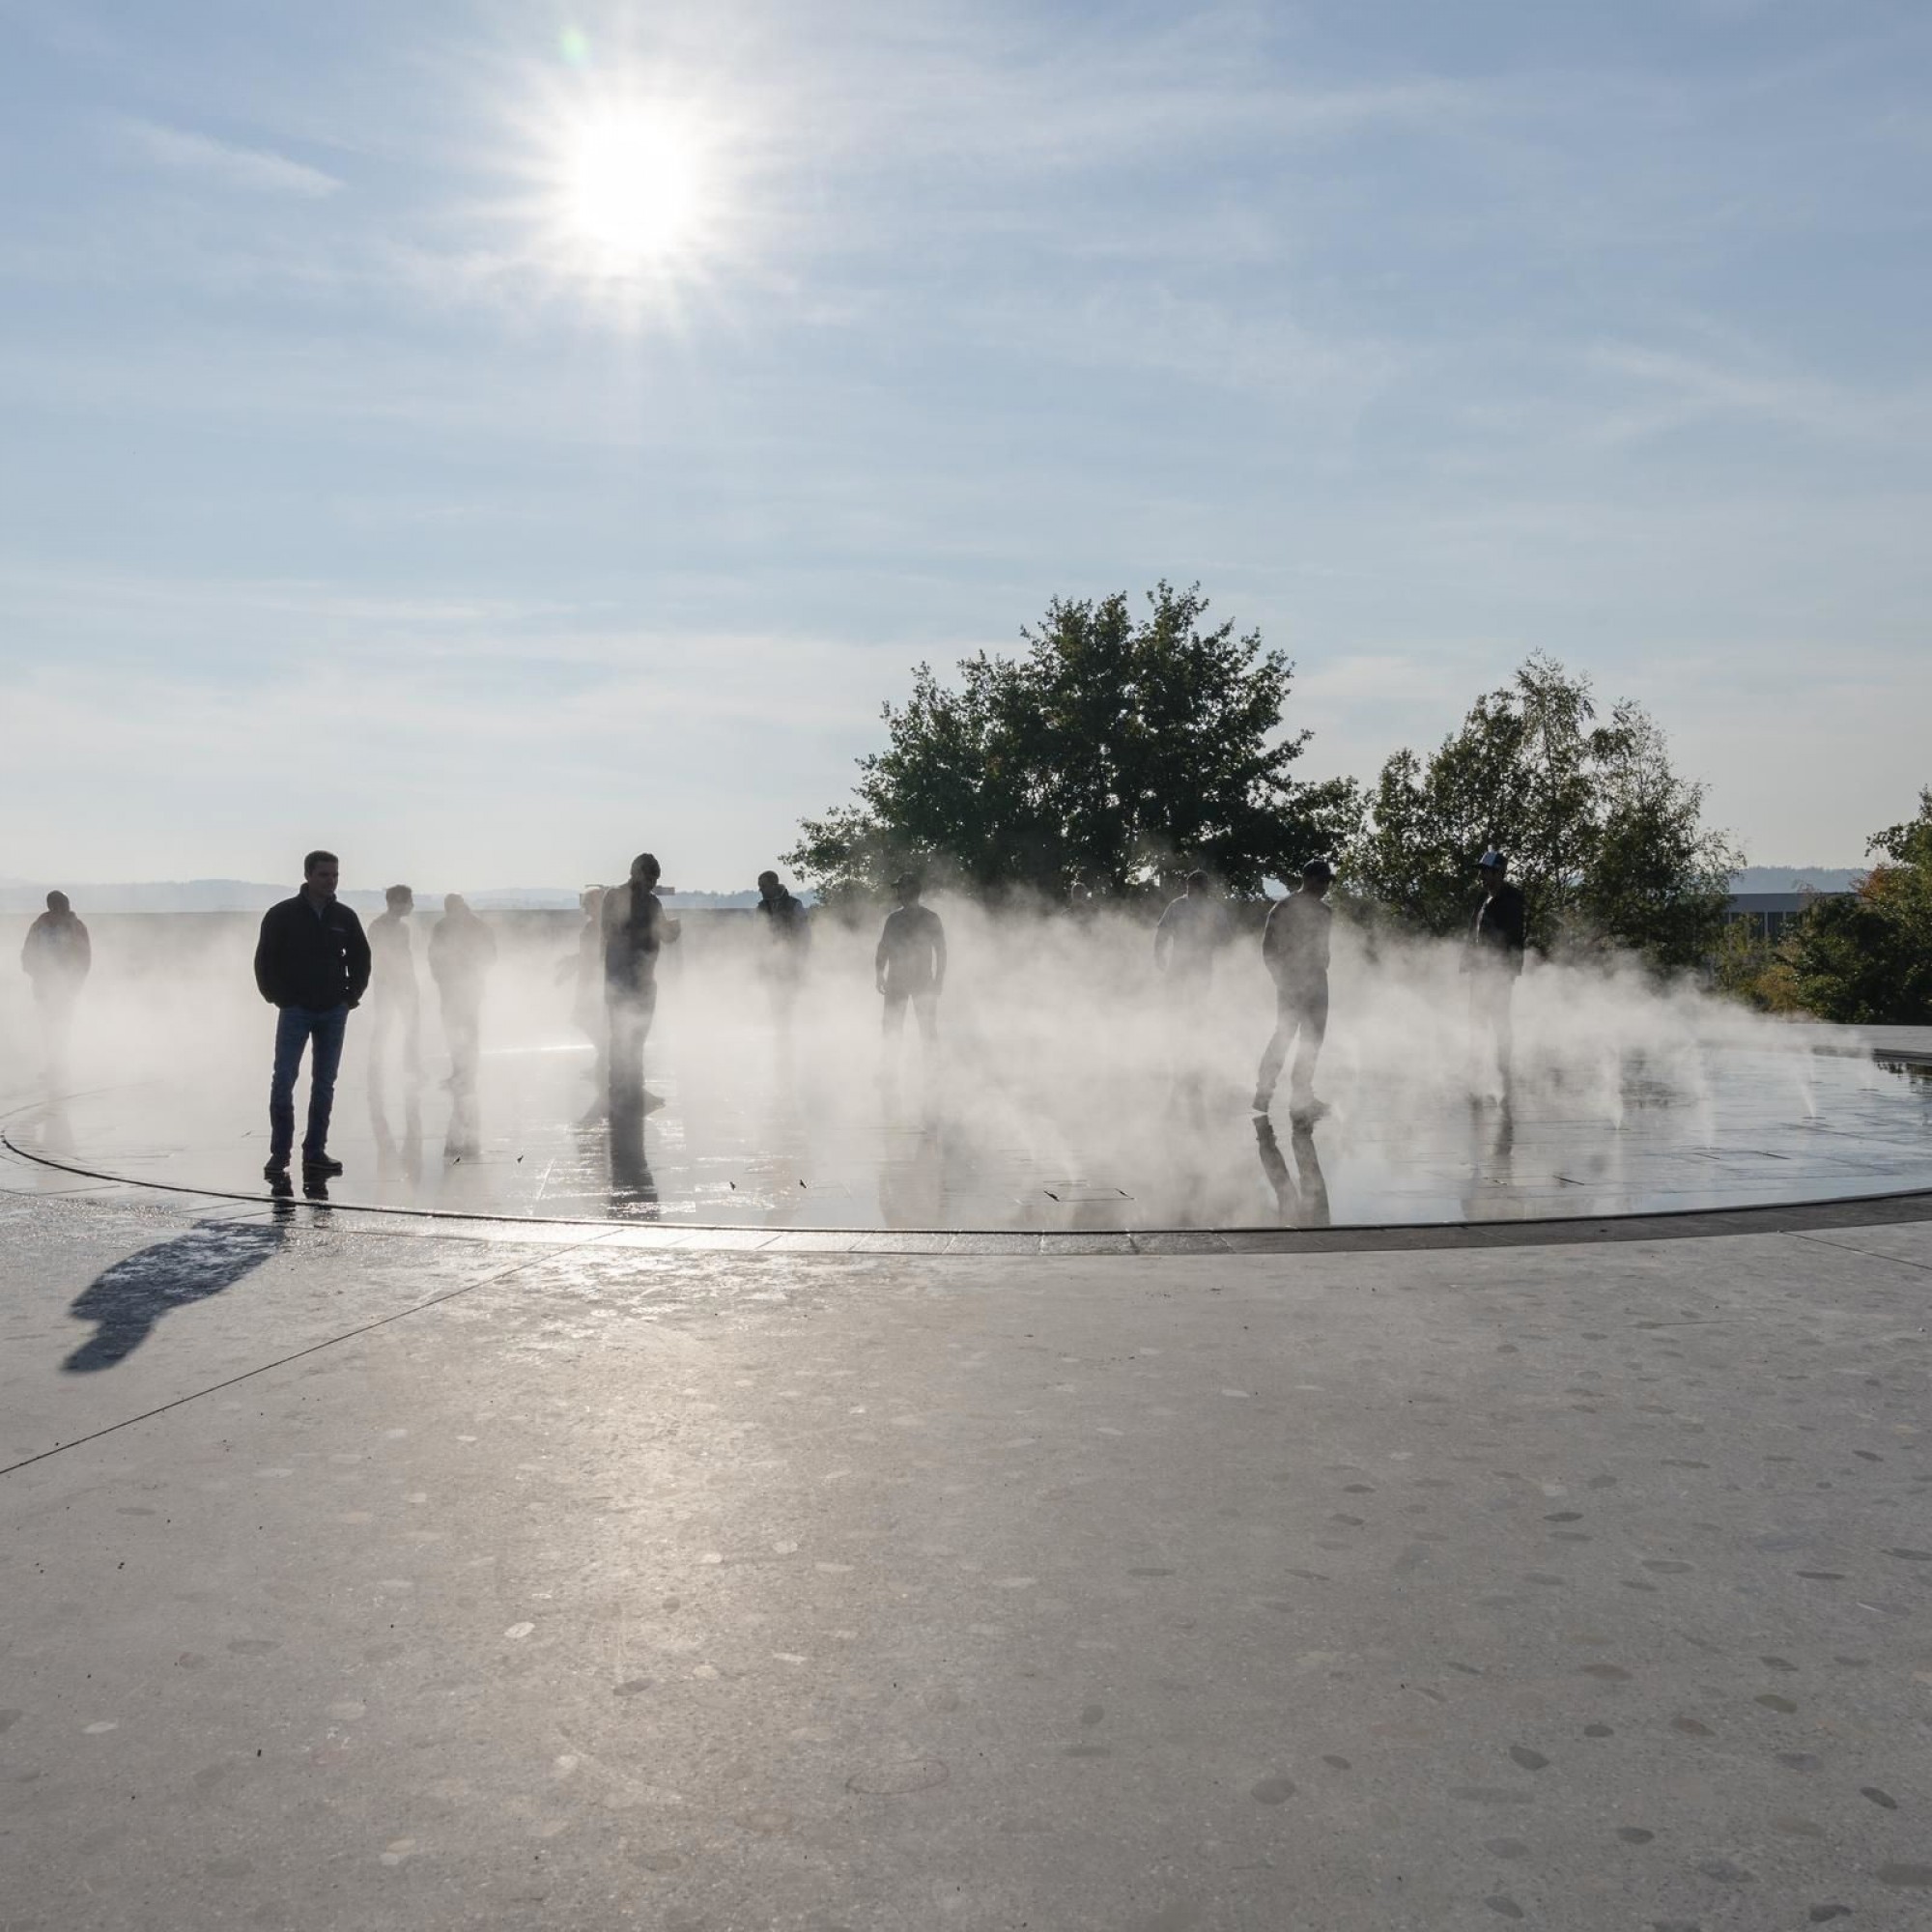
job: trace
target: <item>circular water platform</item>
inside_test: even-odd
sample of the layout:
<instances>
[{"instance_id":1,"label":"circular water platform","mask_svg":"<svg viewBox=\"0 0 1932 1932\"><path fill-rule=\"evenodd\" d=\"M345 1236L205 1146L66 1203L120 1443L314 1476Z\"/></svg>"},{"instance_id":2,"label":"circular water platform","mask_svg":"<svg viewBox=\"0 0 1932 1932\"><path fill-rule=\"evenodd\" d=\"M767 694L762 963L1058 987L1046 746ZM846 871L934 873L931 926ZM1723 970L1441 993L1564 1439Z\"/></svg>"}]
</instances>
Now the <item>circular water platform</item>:
<instances>
[{"instance_id":1,"label":"circular water platform","mask_svg":"<svg viewBox=\"0 0 1932 1932\"><path fill-rule=\"evenodd\" d=\"M1318 1121L1253 1117L1244 1093L1225 1085L1095 1079L1045 1111L1021 1111L964 1076L883 1091L874 1076L808 1085L776 1065L721 1086L668 1061L651 1070L655 1108L639 1127L613 1134L592 1092L587 1055L539 1048L485 1054L473 1095L435 1083L346 1077L337 1092L331 1149L345 1172L309 1195L339 1208L518 1223L620 1223L675 1245L843 1249L1110 1251L1266 1246L1273 1231L1426 1230L1595 1222L1856 1201L1932 1190L1932 1084L1922 1069L1856 1053L1724 1043L1648 1063L1520 1073L1508 1101L1388 1077L1338 1082ZM15 1108L3 1122L15 1188L98 1183L269 1201L260 1087L236 1081L102 1087Z\"/></svg>"}]
</instances>

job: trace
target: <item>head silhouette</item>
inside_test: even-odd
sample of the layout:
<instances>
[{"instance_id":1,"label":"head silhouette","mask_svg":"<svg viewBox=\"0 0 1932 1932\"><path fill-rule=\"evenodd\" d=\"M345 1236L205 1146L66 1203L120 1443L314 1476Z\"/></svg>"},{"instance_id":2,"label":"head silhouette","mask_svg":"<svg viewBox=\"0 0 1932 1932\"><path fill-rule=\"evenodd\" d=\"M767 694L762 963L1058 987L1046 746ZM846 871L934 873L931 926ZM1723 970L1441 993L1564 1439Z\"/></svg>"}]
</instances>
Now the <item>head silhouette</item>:
<instances>
[{"instance_id":1,"label":"head silhouette","mask_svg":"<svg viewBox=\"0 0 1932 1932\"><path fill-rule=\"evenodd\" d=\"M336 892L339 876L339 861L333 852L318 849L305 854L303 868L305 885L312 895L321 897L333 897Z\"/></svg>"},{"instance_id":2,"label":"head silhouette","mask_svg":"<svg viewBox=\"0 0 1932 1932\"><path fill-rule=\"evenodd\" d=\"M647 851L634 858L630 869L630 879L646 890L654 889L661 875L661 867L655 856Z\"/></svg>"},{"instance_id":3,"label":"head silhouette","mask_svg":"<svg viewBox=\"0 0 1932 1932\"><path fill-rule=\"evenodd\" d=\"M406 885L393 885L385 891L385 904L390 911L405 914L413 910L414 901L412 889Z\"/></svg>"},{"instance_id":4,"label":"head silhouette","mask_svg":"<svg viewBox=\"0 0 1932 1932\"><path fill-rule=\"evenodd\" d=\"M66 914L70 909L70 899L66 894L57 890L51 890L46 894L45 902L47 910L56 914Z\"/></svg>"},{"instance_id":5,"label":"head silhouette","mask_svg":"<svg viewBox=\"0 0 1932 1932\"><path fill-rule=\"evenodd\" d=\"M922 895L923 888L922 882L916 874L904 873L895 881L894 889L901 905L909 906L918 903Z\"/></svg>"}]
</instances>

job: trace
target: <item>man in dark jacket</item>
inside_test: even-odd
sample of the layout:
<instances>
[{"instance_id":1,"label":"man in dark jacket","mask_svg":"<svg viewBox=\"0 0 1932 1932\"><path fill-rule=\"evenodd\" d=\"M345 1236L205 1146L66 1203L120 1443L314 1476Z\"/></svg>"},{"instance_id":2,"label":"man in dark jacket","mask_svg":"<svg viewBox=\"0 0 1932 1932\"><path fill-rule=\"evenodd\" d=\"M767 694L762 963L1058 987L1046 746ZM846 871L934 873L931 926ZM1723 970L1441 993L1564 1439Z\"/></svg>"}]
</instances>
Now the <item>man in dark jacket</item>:
<instances>
[{"instance_id":1,"label":"man in dark jacket","mask_svg":"<svg viewBox=\"0 0 1932 1932\"><path fill-rule=\"evenodd\" d=\"M350 1010L359 1003L371 977L371 950L357 916L335 897L340 867L335 855L318 849L304 859L304 885L297 895L272 906L263 918L255 959L255 980L264 999L279 1009L270 1097L270 1151L263 1175L272 1182L287 1180L294 1138L294 1091L304 1048L310 1047L310 1101L301 1153L305 1179L322 1181L343 1170L326 1151L333 1092Z\"/></svg>"},{"instance_id":2,"label":"man in dark jacket","mask_svg":"<svg viewBox=\"0 0 1932 1932\"><path fill-rule=\"evenodd\" d=\"M658 960L663 947L679 939L680 922L667 915L657 893L662 867L648 851L634 858L626 885L606 891L600 912L604 948L605 997L610 1037L610 1100L614 1125L625 1124L663 1104L644 1085L643 1051L656 1010Z\"/></svg>"},{"instance_id":3,"label":"man in dark jacket","mask_svg":"<svg viewBox=\"0 0 1932 1932\"><path fill-rule=\"evenodd\" d=\"M56 1077L63 1071L74 1003L91 968L91 942L85 923L73 913L67 895L57 890L46 893L45 911L33 922L22 947L21 964L31 980L43 1030L49 1074Z\"/></svg>"},{"instance_id":4,"label":"man in dark jacket","mask_svg":"<svg viewBox=\"0 0 1932 1932\"><path fill-rule=\"evenodd\" d=\"M1522 970L1525 955L1526 909L1522 893L1506 878L1507 862L1500 850L1492 847L1485 851L1478 865L1484 896L1475 910L1466 963L1470 974L1472 1029L1479 1035L1487 1031L1492 1042L1505 1100L1508 1094L1512 1066L1513 1032L1511 1009L1515 984Z\"/></svg>"},{"instance_id":5,"label":"man in dark jacket","mask_svg":"<svg viewBox=\"0 0 1932 1932\"><path fill-rule=\"evenodd\" d=\"M1291 1041L1298 1038L1291 1083L1291 1116L1297 1125L1310 1124L1326 1109L1313 1094L1313 1072L1325 1034L1328 1010L1328 972L1332 913L1324 902L1334 875L1326 860L1314 859L1302 867L1300 889L1271 906L1263 934L1262 954L1277 988L1277 1020L1260 1065L1252 1111L1266 1117Z\"/></svg>"}]
</instances>

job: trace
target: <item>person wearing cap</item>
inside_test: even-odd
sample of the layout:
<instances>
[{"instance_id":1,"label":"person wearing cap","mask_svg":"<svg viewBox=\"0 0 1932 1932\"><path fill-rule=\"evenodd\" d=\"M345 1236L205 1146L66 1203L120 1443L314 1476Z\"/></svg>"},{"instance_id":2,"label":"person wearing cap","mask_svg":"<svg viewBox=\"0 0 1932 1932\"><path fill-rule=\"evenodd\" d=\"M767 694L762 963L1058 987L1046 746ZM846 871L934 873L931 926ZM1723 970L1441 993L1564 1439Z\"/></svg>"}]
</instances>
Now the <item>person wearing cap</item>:
<instances>
[{"instance_id":1,"label":"person wearing cap","mask_svg":"<svg viewBox=\"0 0 1932 1932\"><path fill-rule=\"evenodd\" d=\"M63 1067L75 1001L91 967L91 940L84 923L72 912L68 895L56 889L45 894L45 909L29 927L21 952L21 967L30 978L44 1035L48 1071L57 1074Z\"/></svg>"},{"instance_id":2,"label":"person wearing cap","mask_svg":"<svg viewBox=\"0 0 1932 1932\"><path fill-rule=\"evenodd\" d=\"M1317 857L1302 867L1300 888L1272 904L1264 930L1261 952L1278 991L1276 1025L1261 1059L1253 1103L1254 1114L1266 1117L1292 1041L1296 1048L1291 1083L1291 1118L1298 1124L1311 1124L1326 1108L1313 1094L1314 1068L1325 1035L1328 1010L1328 972L1332 913L1325 900L1334 877L1329 863Z\"/></svg>"},{"instance_id":3,"label":"person wearing cap","mask_svg":"<svg viewBox=\"0 0 1932 1932\"><path fill-rule=\"evenodd\" d=\"M420 997L408 921L415 909L412 892L408 885L394 885L385 890L385 911L371 921L366 930L372 957L371 1002L372 1011L370 1064L377 1080L382 1078L384 1058L390 1034L400 1031L405 1080L413 1084L419 1071Z\"/></svg>"},{"instance_id":4,"label":"person wearing cap","mask_svg":"<svg viewBox=\"0 0 1932 1932\"><path fill-rule=\"evenodd\" d=\"M875 984L883 998L882 1037L885 1044L887 1077L893 1073L909 1003L915 1010L927 1065L937 1048L936 1009L948 963L944 924L933 911L921 903L923 882L908 872L894 882L898 906L885 920L875 954Z\"/></svg>"},{"instance_id":5,"label":"person wearing cap","mask_svg":"<svg viewBox=\"0 0 1932 1932\"><path fill-rule=\"evenodd\" d=\"M1511 1008L1515 984L1523 968L1526 939L1526 909L1522 892L1507 879L1507 858L1498 848L1489 847L1477 863L1484 895L1474 913L1467 962L1470 973L1472 1025L1491 1036L1505 1092L1510 1078L1513 1041Z\"/></svg>"},{"instance_id":6,"label":"person wearing cap","mask_svg":"<svg viewBox=\"0 0 1932 1932\"><path fill-rule=\"evenodd\" d=\"M610 1101L613 1118L649 1112L663 1103L644 1088L643 1050L654 1016L657 993L656 971L663 947L678 940L682 923L665 913L656 889L663 870L654 855L644 852L634 858L626 884L606 891L599 910L604 948L605 999L609 1025Z\"/></svg>"}]
</instances>

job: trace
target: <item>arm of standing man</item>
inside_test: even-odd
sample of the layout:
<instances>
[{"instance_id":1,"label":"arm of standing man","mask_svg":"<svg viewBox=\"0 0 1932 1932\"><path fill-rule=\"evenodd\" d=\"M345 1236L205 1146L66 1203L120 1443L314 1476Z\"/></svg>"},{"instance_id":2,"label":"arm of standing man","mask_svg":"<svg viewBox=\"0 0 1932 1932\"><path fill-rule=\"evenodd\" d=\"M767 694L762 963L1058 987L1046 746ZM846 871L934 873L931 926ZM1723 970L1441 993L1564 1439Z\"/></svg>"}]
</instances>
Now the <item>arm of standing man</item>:
<instances>
[{"instance_id":1,"label":"arm of standing man","mask_svg":"<svg viewBox=\"0 0 1932 1932\"><path fill-rule=\"evenodd\" d=\"M346 1005L352 1009L358 1006L369 985L372 968L372 954L367 938L357 915L346 905L340 908L345 921L345 962L348 973Z\"/></svg>"},{"instance_id":2,"label":"arm of standing man","mask_svg":"<svg viewBox=\"0 0 1932 1932\"><path fill-rule=\"evenodd\" d=\"M932 987L933 994L937 996L943 988L947 966L947 947L943 923L935 913L931 918L929 932L933 973Z\"/></svg>"},{"instance_id":3,"label":"arm of standing man","mask_svg":"<svg viewBox=\"0 0 1932 1932\"><path fill-rule=\"evenodd\" d=\"M279 1007L284 1004L283 950L281 924L277 918L277 908L272 907L263 916L254 959L254 974L259 992L267 1004Z\"/></svg>"}]
</instances>

